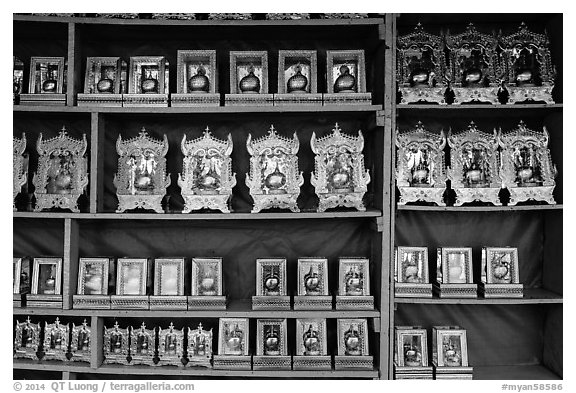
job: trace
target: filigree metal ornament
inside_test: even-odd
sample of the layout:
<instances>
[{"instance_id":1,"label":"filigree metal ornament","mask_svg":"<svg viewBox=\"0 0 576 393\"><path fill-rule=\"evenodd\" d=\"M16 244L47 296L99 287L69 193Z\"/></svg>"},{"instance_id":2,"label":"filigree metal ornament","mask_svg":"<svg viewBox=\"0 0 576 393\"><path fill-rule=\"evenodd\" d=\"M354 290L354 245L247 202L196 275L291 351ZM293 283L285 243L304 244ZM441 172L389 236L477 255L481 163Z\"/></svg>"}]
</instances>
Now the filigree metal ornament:
<instances>
[{"instance_id":1,"label":"filigree metal ornament","mask_svg":"<svg viewBox=\"0 0 576 393\"><path fill-rule=\"evenodd\" d=\"M88 146L85 133L80 141L68 136L64 126L58 136L44 141L41 132L37 142L38 162L38 168L33 178L36 201L35 211L54 208L69 209L73 212L80 212L76 202L84 192L89 181L87 168L88 162L85 153Z\"/></svg>"},{"instance_id":2,"label":"filigree metal ornament","mask_svg":"<svg viewBox=\"0 0 576 393\"><path fill-rule=\"evenodd\" d=\"M496 129L492 135L479 130L472 121L467 130L457 134L448 134L447 141L451 149L450 160L450 166L447 170L447 176L456 194L455 206L460 206L465 203L477 201L488 202L498 206L502 205L498 196L502 183L499 171L498 136Z\"/></svg>"},{"instance_id":3,"label":"filigree metal ornament","mask_svg":"<svg viewBox=\"0 0 576 393\"><path fill-rule=\"evenodd\" d=\"M127 85L126 77L127 69L126 62L118 57L88 57L86 61L86 69L83 93L78 93L77 98L78 106L107 106L122 107L122 94L126 92Z\"/></svg>"},{"instance_id":4,"label":"filigree metal ornament","mask_svg":"<svg viewBox=\"0 0 576 393\"><path fill-rule=\"evenodd\" d=\"M250 171L246 176L246 184L250 190L250 194L254 200L254 206L251 212L257 213L264 209L273 208L289 209L293 212L298 212L297 199L300 193L300 188L304 181L302 172L298 172L298 159L299 141L295 132L292 140L279 135L272 125L267 136L252 141L251 133L249 135L246 144L250 157Z\"/></svg>"},{"instance_id":5,"label":"filigree metal ornament","mask_svg":"<svg viewBox=\"0 0 576 393\"><path fill-rule=\"evenodd\" d=\"M218 355L214 355L214 369L221 369L246 370L251 370L252 363L249 351L249 320L246 318L219 318L219 325Z\"/></svg>"},{"instance_id":6,"label":"filigree metal ornament","mask_svg":"<svg viewBox=\"0 0 576 393\"><path fill-rule=\"evenodd\" d=\"M68 360L67 357L69 341L68 343L69 329L68 324L61 325L58 316L53 324L44 323L44 334L43 349L44 355L43 360L56 360L63 361Z\"/></svg>"},{"instance_id":7,"label":"filigree metal ornament","mask_svg":"<svg viewBox=\"0 0 576 393\"><path fill-rule=\"evenodd\" d=\"M28 175L25 166L27 160L23 155L25 151L27 142L25 133L22 133L22 138L13 137L13 210L16 211L15 201L16 197L21 191L23 186L27 183Z\"/></svg>"},{"instance_id":8,"label":"filigree metal ornament","mask_svg":"<svg viewBox=\"0 0 576 393\"><path fill-rule=\"evenodd\" d=\"M212 361L212 345L213 333L211 328L209 331L203 330L202 324L200 323L197 329L193 330L188 327L188 343L187 350L188 366L195 366L212 368L211 359Z\"/></svg>"},{"instance_id":9,"label":"filigree metal ornament","mask_svg":"<svg viewBox=\"0 0 576 393\"><path fill-rule=\"evenodd\" d=\"M432 329L432 361L435 371L435 375L436 379L472 379L473 375L473 368L469 366L468 361L467 340L466 331L458 326L434 326Z\"/></svg>"},{"instance_id":10,"label":"filigree metal ornament","mask_svg":"<svg viewBox=\"0 0 576 393\"><path fill-rule=\"evenodd\" d=\"M477 285L473 281L473 274L472 251L471 247L444 247L437 249L436 280L434 284L434 289L439 297L448 298L477 298Z\"/></svg>"},{"instance_id":11,"label":"filigree metal ornament","mask_svg":"<svg viewBox=\"0 0 576 393\"><path fill-rule=\"evenodd\" d=\"M146 131L143 127L138 137L123 141L120 134L116 143L116 149L119 156L118 163L118 171L114 178L114 183L119 203L116 213L121 213L129 209L151 209L158 213L163 213L161 202L166 194L166 189L171 183L170 174L166 174L166 156L169 146L165 133L162 141L149 137Z\"/></svg>"},{"instance_id":12,"label":"filigree metal ornament","mask_svg":"<svg viewBox=\"0 0 576 393\"><path fill-rule=\"evenodd\" d=\"M428 251L427 247L407 247L401 246L396 248L395 257L395 276L394 291L396 297L432 297L432 285L429 280L428 255Z\"/></svg>"},{"instance_id":13,"label":"filigree metal ornament","mask_svg":"<svg viewBox=\"0 0 576 393\"><path fill-rule=\"evenodd\" d=\"M338 343L337 354L335 357L335 370L350 369L373 369L373 357L369 355L368 334L367 319L337 319L337 333Z\"/></svg>"},{"instance_id":14,"label":"filigree metal ornament","mask_svg":"<svg viewBox=\"0 0 576 393\"><path fill-rule=\"evenodd\" d=\"M184 346L183 342L184 336L184 329L176 329L171 321L171 323L167 329L160 329L158 333L158 354L159 362L156 364L160 366L164 365L183 366L182 360L184 356Z\"/></svg>"},{"instance_id":15,"label":"filigree metal ornament","mask_svg":"<svg viewBox=\"0 0 576 393\"><path fill-rule=\"evenodd\" d=\"M14 351L13 358L26 358L36 360L37 358L37 353L40 343L40 331L41 329L40 324L31 323L30 317L27 317L27 320L23 322L16 321L14 344Z\"/></svg>"},{"instance_id":16,"label":"filigree metal ornament","mask_svg":"<svg viewBox=\"0 0 576 393\"><path fill-rule=\"evenodd\" d=\"M448 66L451 83L449 88L454 94L454 104L459 104L474 101L499 104L498 95L500 82L498 78L504 73L500 70L497 51L498 41L495 34L490 35L479 32L471 22L464 32L456 35L446 34L446 46L449 52L449 62Z\"/></svg>"},{"instance_id":17,"label":"filigree metal ornament","mask_svg":"<svg viewBox=\"0 0 576 393\"><path fill-rule=\"evenodd\" d=\"M552 63L547 33L539 34L530 31L523 21L517 32L507 36L500 36L501 56L509 95L508 104L513 104L526 101L531 102L542 101L548 104L553 104L552 91L554 86L555 68Z\"/></svg>"},{"instance_id":18,"label":"filigree metal ornament","mask_svg":"<svg viewBox=\"0 0 576 393\"><path fill-rule=\"evenodd\" d=\"M342 207L352 207L364 212L366 209L363 203L363 197L371 180L369 171L365 169L363 150L364 146L364 139L361 131L358 131L358 137L350 136L341 132L337 122L333 129L333 133L317 139L314 131L310 142L312 150L315 154L315 171L311 175L311 183L315 188L315 192L319 199L318 212L323 212L329 208Z\"/></svg>"},{"instance_id":19,"label":"filigree metal ornament","mask_svg":"<svg viewBox=\"0 0 576 393\"><path fill-rule=\"evenodd\" d=\"M479 285L479 292L485 298L523 298L523 285L519 280L518 253L518 249L510 247L484 247L482 250L481 282Z\"/></svg>"},{"instance_id":20,"label":"filigree metal ornament","mask_svg":"<svg viewBox=\"0 0 576 393\"><path fill-rule=\"evenodd\" d=\"M397 129L396 138L397 154L396 181L400 194L399 206L411 202L423 201L435 203L440 206L445 206L443 199L443 194L446 189L446 180L444 156L444 149L446 142L445 133L437 134L431 133L425 129L420 121L414 129L401 134Z\"/></svg>"},{"instance_id":21,"label":"filigree metal ornament","mask_svg":"<svg viewBox=\"0 0 576 393\"><path fill-rule=\"evenodd\" d=\"M184 155L183 164L184 174L179 174L178 185L182 188L181 192L185 202L183 213L188 213L193 210L199 210L205 208L219 210L225 213L230 213L228 202L232 195L232 189L236 184L236 174L232 172L232 161L230 156L233 149L233 141L230 133L225 141L214 138L207 127L202 137L188 141L185 134L181 143L181 150Z\"/></svg>"},{"instance_id":22,"label":"filigree metal ornament","mask_svg":"<svg viewBox=\"0 0 576 393\"><path fill-rule=\"evenodd\" d=\"M118 322L116 322L113 328L104 328L104 341L103 345L104 361L105 364L115 364L113 363L128 365L128 355L130 354L129 341L129 329L124 329L119 327Z\"/></svg>"},{"instance_id":23,"label":"filigree metal ornament","mask_svg":"<svg viewBox=\"0 0 576 393\"><path fill-rule=\"evenodd\" d=\"M156 336L155 329L147 329L144 321L139 329L130 328L130 353L131 359L130 363L136 365L140 364L147 365L154 365L154 359L156 348L155 342L156 340Z\"/></svg>"},{"instance_id":24,"label":"filigree metal ornament","mask_svg":"<svg viewBox=\"0 0 576 393\"><path fill-rule=\"evenodd\" d=\"M72 327L72 336L70 350L71 357L70 360L73 361L86 362L90 362L91 358L91 328L87 325L86 318L80 326L75 326L73 322Z\"/></svg>"},{"instance_id":25,"label":"filigree metal ornament","mask_svg":"<svg viewBox=\"0 0 576 393\"><path fill-rule=\"evenodd\" d=\"M515 205L519 202L530 200L543 201L549 204L556 204L553 195L557 171L555 166L552 162L550 151L548 147L549 139L549 134L545 126L541 133L530 129L521 121L517 128L506 133L499 132L499 143L501 147L501 174L503 186L507 188L510 193L510 200L507 205Z\"/></svg>"},{"instance_id":26,"label":"filigree metal ornament","mask_svg":"<svg viewBox=\"0 0 576 393\"><path fill-rule=\"evenodd\" d=\"M331 358L328 354L327 347L327 338L326 319L296 319L296 353L293 359L293 370L330 370L332 366Z\"/></svg>"},{"instance_id":27,"label":"filigree metal ornament","mask_svg":"<svg viewBox=\"0 0 576 393\"><path fill-rule=\"evenodd\" d=\"M394 374L394 379L433 379L433 367L428 365L428 357L427 334L426 329L416 326L397 326L394 328L395 332Z\"/></svg>"},{"instance_id":28,"label":"filigree metal ornament","mask_svg":"<svg viewBox=\"0 0 576 393\"><path fill-rule=\"evenodd\" d=\"M423 26L419 22L413 32L403 36L399 36L397 40L397 79L402 104L421 102L428 102L442 104L446 104L445 97L446 86L445 81L447 70L442 37L424 32Z\"/></svg>"}]
</instances>

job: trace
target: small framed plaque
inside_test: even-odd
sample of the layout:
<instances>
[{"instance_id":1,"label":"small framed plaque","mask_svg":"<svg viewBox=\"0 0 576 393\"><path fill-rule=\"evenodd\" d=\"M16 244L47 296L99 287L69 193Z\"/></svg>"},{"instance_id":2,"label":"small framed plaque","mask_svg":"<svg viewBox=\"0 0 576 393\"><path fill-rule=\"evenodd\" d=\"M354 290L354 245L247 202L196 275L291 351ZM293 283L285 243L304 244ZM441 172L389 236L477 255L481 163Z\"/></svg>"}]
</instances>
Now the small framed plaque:
<instances>
[{"instance_id":1,"label":"small framed plaque","mask_svg":"<svg viewBox=\"0 0 576 393\"><path fill-rule=\"evenodd\" d=\"M21 269L21 266L22 258L13 258L13 294L20 294Z\"/></svg>"},{"instance_id":2,"label":"small framed plaque","mask_svg":"<svg viewBox=\"0 0 576 393\"><path fill-rule=\"evenodd\" d=\"M369 259L365 258L339 258L339 281L338 294L336 297L336 309L344 310L349 309L361 309L370 310L374 308L374 298L370 294L370 284Z\"/></svg>"},{"instance_id":3,"label":"small framed plaque","mask_svg":"<svg viewBox=\"0 0 576 393\"><path fill-rule=\"evenodd\" d=\"M71 361L86 362L90 363L91 359L91 328L87 323L85 319L81 325L77 326L72 322L72 334L70 350L71 356Z\"/></svg>"},{"instance_id":4,"label":"small framed plaque","mask_svg":"<svg viewBox=\"0 0 576 393\"><path fill-rule=\"evenodd\" d=\"M136 56L130 58L128 92L123 98L125 107L136 107L140 106L155 107L168 107L169 81L169 62L162 56Z\"/></svg>"},{"instance_id":5,"label":"small framed plaque","mask_svg":"<svg viewBox=\"0 0 576 393\"><path fill-rule=\"evenodd\" d=\"M222 263L222 258L192 258L191 296L188 297L188 309L192 310L195 309L213 309L226 310L226 298L223 294Z\"/></svg>"},{"instance_id":6,"label":"small framed plaque","mask_svg":"<svg viewBox=\"0 0 576 393\"><path fill-rule=\"evenodd\" d=\"M64 361L68 360L66 356L69 350L68 345L69 329L68 324L61 325L58 316L53 324L44 323L44 335L43 348L44 356L41 360L55 360Z\"/></svg>"},{"instance_id":7,"label":"small framed plaque","mask_svg":"<svg viewBox=\"0 0 576 393\"><path fill-rule=\"evenodd\" d=\"M473 298L477 297L477 285L473 281L472 258L472 249L468 247L454 248L445 247L437 249L437 277L433 287L439 297L454 298Z\"/></svg>"},{"instance_id":8,"label":"small framed plaque","mask_svg":"<svg viewBox=\"0 0 576 393\"><path fill-rule=\"evenodd\" d=\"M373 369L373 357L369 355L368 334L368 327L366 319L337 319L338 354L335 357L335 370L352 369Z\"/></svg>"},{"instance_id":9,"label":"small framed plaque","mask_svg":"<svg viewBox=\"0 0 576 393\"><path fill-rule=\"evenodd\" d=\"M261 258L256 260L256 296L252 296L252 310L290 310L290 296L287 295L286 270L286 258Z\"/></svg>"},{"instance_id":10,"label":"small framed plaque","mask_svg":"<svg viewBox=\"0 0 576 393\"><path fill-rule=\"evenodd\" d=\"M297 294L294 298L294 310L316 310L314 309L328 310L332 309L332 296L329 295L328 276L328 262L326 258L298 258L298 279Z\"/></svg>"},{"instance_id":11,"label":"small framed plaque","mask_svg":"<svg viewBox=\"0 0 576 393\"><path fill-rule=\"evenodd\" d=\"M187 300L184 294L184 272L185 258L156 258L154 262L154 293L150 298L150 309L187 310Z\"/></svg>"},{"instance_id":12,"label":"small framed plaque","mask_svg":"<svg viewBox=\"0 0 576 393\"><path fill-rule=\"evenodd\" d=\"M331 356L329 356L327 349L327 338L326 319L296 319L296 353L293 357L293 370L331 370Z\"/></svg>"},{"instance_id":13,"label":"small framed plaque","mask_svg":"<svg viewBox=\"0 0 576 393\"><path fill-rule=\"evenodd\" d=\"M432 330L433 365L435 370L435 379L472 379L473 373L473 368L469 366L468 361L467 342L466 331L458 326L434 326Z\"/></svg>"},{"instance_id":14,"label":"small framed plaque","mask_svg":"<svg viewBox=\"0 0 576 393\"><path fill-rule=\"evenodd\" d=\"M149 309L149 299L146 294L147 284L148 259L144 258L118 258L117 263L116 294L111 296L111 309Z\"/></svg>"},{"instance_id":15,"label":"small framed plaque","mask_svg":"<svg viewBox=\"0 0 576 393\"><path fill-rule=\"evenodd\" d=\"M61 280L62 278L62 258L34 258L33 263L33 270L31 294L27 296L27 307L34 307L62 308Z\"/></svg>"},{"instance_id":16,"label":"small framed plaque","mask_svg":"<svg viewBox=\"0 0 576 393\"><path fill-rule=\"evenodd\" d=\"M120 328L117 321L112 328L104 328L104 341L103 345L104 359L104 364L119 364L128 365L128 355L130 354L129 339L129 335L130 333L128 328Z\"/></svg>"},{"instance_id":17,"label":"small framed plaque","mask_svg":"<svg viewBox=\"0 0 576 393\"><path fill-rule=\"evenodd\" d=\"M317 65L317 52L314 50L280 50L278 64L278 93L274 95L274 106L291 105L322 105L322 94L317 92L317 80L318 76Z\"/></svg>"},{"instance_id":18,"label":"small framed plaque","mask_svg":"<svg viewBox=\"0 0 576 393\"><path fill-rule=\"evenodd\" d=\"M130 355L131 359L130 364L135 365L141 364L150 366L154 365L154 359L156 348L156 334L155 329L147 329L144 321L138 330L130 326Z\"/></svg>"},{"instance_id":19,"label":"small framed plaque","mask_svg":"<svg viewBox=\"0 0 576 393\"><path fill-rule=\"evenodd\" d=\"M429 280L428 251L428 247L406 247L402 246L396 248L395 259L395 283L394 285L396 297L432 297L432 285Z\"/></svg>"},{"instance_id":20,"label":"small framed plaque","mask_svg":"<svg viewBox=\"0 0 576 393\"><path fill-rule=\"evenodd\" d=\"M394 379L433 379L433 367L428 365L428 357L427 334L426 329L416 326L396 326L395 329Z\"/></svg>"},{"instance_id":21,"label":"small framed plaque","mask_svg":"<svg viewBox=\"0 0 576 393\"><path fill-rule=\"evenodd\" d=\"M257 333L256 354L253 358L253 370L291 370L291 357L288 353L287 342L287 323L286 319L257 319Z\"/></svg>"},{"instance_id":22,"label":"small framed plaque","mask_svg":"<svg viewBox=\"0 0 576 393\"><path fill-rule=\"evenodd\" d=\"M190 106L199 107L212 107L220 105L220 95L218 92L218 80L216 62L216 50L177 50L177 93L171 93L171 107L178 107Z\"/></svg>"},{"instance_id":23,"label":"small framed plaque","mask_svg":"<svg viewBox=\"0 0 576 393\"><path fill-rule=\"evenodd\" d=\"M481 282L479 285L479 292L484 298L507 297L523 298L523 285L519 281L518 254L518 249L511 247L483 247L482 252Z\"/></svg>"},{"instance_id":24,"label":"small framed plaque","mask_svg":"<svg viewBox=\"0 0 576 393\"><path fill-rule=\"evenodd\" d=\"M211 328L209 331L203 329L201 322L196 329L188 328L188 340L187 353L188 361L187 366L212 368L212 364L211 362L213 353L212 348L213 333Z\"/></svg>"},{"instance_id":25,"label":"small framed plaque","mask_svg":"<svg viewBox=\"0 0 576 393\"><path fill-rule=\"evenodd\" d=\"M16 322L14 344L14 351L13 358L25 358L33 360L37 360L37 354L40 344L40 335L41 329L40 324L32 323L29 316L25 322Z\"/></svg>"},{"instance_id":26,"label":"small framed plaque","mask_svg":"<svg viewBox=\"0 0 576 393\"><path fill-rule=\"evenodd\" d=\"M158 336L158 354L159 362L156 364L160 366L164 365L183 366L184 352L184 329L176 329L171 321L169 328L165 329L159 329Z\"/></svg>"},{"instance_id":27,"label":"small framed plaque","mask_svg":"<svg viewBox=\"0 0 576 393\"><path fill-rule=\"evenodd\" d=\"M225 104L228 106L249 106L253 105L264 106L273 106L273 94L269 94L268 65L268 55L266 51L230 51L230 94L225 94Z\"/></svg>"},{"instance_id":28,"label":"small framed plaque","mask_svg":"<svg viewBox=\"0 0 576 393\"><path fill-rule=\"evenodd\" d=\"M219 325L218 350L218 355L214 355L214 369L251 370L252 365L251 363L252 359L249 353L249 322L248 318L219 318Z\"/></svg>"},{"instance_id":29,"label":"small framed plaque","mask_svg":"<svg viewBox=\"0 0 576 393\"><path fill-rule=\"evenodd\" d=\"M24 64L17 56L13 56L13 104L18 104L20 101L20 95L23 91Z\"/></svg>"},{"instance_id":30,"label":"small framed plaque","mask_svg":"<svg viewBox=\"0 0 576 393\"><path fill-rule=\"evenodd\" d=\"M78 285L77 294L73 296L73 308L82 309L110 309L110 297L108 293L109 269L109 265L112 258L103 257L105 258L79 258Z\"/></svg>"},{"instance_id":31,"label":"small framed plaque","mask_svg":"<svg viewBox=\"0 0 576 393\"><path fill-rule=\"evenodd\" d=\"M88 57L86 61L86 69L83 93L78 93L77 98L78 106L93 106L122 107L122 94L126 93L127 85L127 67L126 62L119 57Z\"/></svg>"},{"instance_id":32,"label":"small framed plaque","mask_svg":"<svg viewBox=\"0 0 576 393\"><path fill-rule=\"evenodd\" d=\"M327 93L324 93L323 100L324 105L350 105L348 104L370 105L372 101L372 94L366 90L366 78L364 50L327 50Z\"/></svg>"},{"instance_id":33,"label":"small framed plaque","mask_svg":"<svg viewBox=\"0 0 576 393\"><path fill-rule=\"evenodd\" d=\"M64 86L65 76L65 61L64 57L32 57L30 65L29 83L28 94L20 94L20 104L25 105L51 105L62 106L66 105L66 98Z\"/></svg>"}]
</instances>

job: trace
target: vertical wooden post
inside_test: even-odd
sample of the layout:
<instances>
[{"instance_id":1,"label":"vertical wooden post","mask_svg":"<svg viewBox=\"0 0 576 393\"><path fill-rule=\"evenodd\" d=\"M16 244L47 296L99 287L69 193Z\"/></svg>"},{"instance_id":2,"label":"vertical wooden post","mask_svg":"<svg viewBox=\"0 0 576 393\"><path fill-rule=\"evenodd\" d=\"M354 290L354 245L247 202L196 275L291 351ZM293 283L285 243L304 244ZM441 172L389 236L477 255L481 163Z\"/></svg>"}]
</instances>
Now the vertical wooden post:
<instances>
[{"instance_id":1,"label":"vertical wooden post","mask_svg":"<svg viewBox=\"0 0 576 393\"><path fill-rule=\"evenodd\" d=\"M64 371L62 373L62 379L65 380L76 380L77 378L76 372Z\"/></svg>"},{"instance_id":2,"label":"vertical wooden post","mask_svg":"<svg viewBox=\"0 0 576 393\"><path fill-rule=\"evenodd\" d=\"M76 293L78 270L78 240L79 236L78 229L78 220L67 218L64 221L64 250L62 290L63 296L63 309L72 309L72 296Z\"/></svg>"},{"instance_id":3,"label":"vertical wooden post","mask_svg":"<svg viewBox=\"0 0 576 393\"><path fill-rule=\"evenodd\" d=\"M90 213L97 213L103 211L103 200L102 196L103 192L103 172L104 158L102 153L104 146L104 119L101 113L95 112L91 112L91 133L90 156Z\"/></svg>"},{"instance_id":4,"label":"vertical wooden post","mask_svg":"<svg viewBox=\"0 0 576 393\"><path fill-rule=\"evenodd\" d=\"M78 25L74 23L68 23L68 41L67 64L68 64L67 71L67 83L66 100L67 106L74 106L75 104L77 92L81 89L81 46L80 33L78 29Z\"/></svg>"},{"instance_id":5,"label":"vertical wooden post","mask_svg":"<svg viewBox=\"0 0 576 393\"><path fill-rule=\"evenodd\" d=\"M94 369L99 368L103 361L103 340L104 328L103 317L93 316L91 318L91 338L90 342L91 348L91 356L90 367Z\"/></svg>"}]
</instances>

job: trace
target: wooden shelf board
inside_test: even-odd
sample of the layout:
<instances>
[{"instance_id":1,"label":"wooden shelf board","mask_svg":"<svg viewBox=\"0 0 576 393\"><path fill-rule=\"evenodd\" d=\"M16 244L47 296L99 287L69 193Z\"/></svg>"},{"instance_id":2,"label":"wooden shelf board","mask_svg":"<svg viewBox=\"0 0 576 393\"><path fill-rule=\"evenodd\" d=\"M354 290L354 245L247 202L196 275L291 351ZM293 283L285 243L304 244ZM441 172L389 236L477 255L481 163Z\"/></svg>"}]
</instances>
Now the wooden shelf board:
<instances>
[{"instance_id":1,"label":"wooden shelf board","mask_svg":"<svg viewBox=\"0 0 576 393\"><path fill-rule=\"evenodd\" d=\"M546 367L542 365L500 365L496 366L474 366L473 377L476 380L558 380L562 378Z\"/></svg>"},{"instance_id":2,"label":"wooden shelf board","mask_svg":"<svg viewBox=\"0 0 576 393\"><path fill-rule=\"evenodd\" d=\"M200 108L196 107L95 107L61 106L41 106L13 105L13 112L79 113L92 113L149 114L225 114L268 113L318 113L375 112L382 109L382 105L370 105L345 105L323 106L304 105L300 106L296 105L292 106L225 106Z\"/></svg>"},{"instance_id":3,"label":"wooden shelf board","mask_svg":"<svg viewBox=\"0 0 576 393\"><path fill-rule=\"evenodd\" d=\"M394 302L398 304L455 304L478 305L507 304L523 304L527 305L532 304L563 304L563 296L541 288L530 288L524 290L524 298L459 298L455 299L449 298L409 298L395 297Z\"/></svg>"},{"instance_id":4,"label":"wooden shelf board","mask_svg":"<svg viewBox=\"0 0 576 393\"><path fill-rule=\"evenodd\" d=\"M25 359L13 359L13 368L16 369L32 370L45 371L56 371L63 372L61 371L84 373L93 371L88 363L80 362L71 362L49 361L36 361Z\"/></svg>"},{"instance_id":5,"label":"wooden shelf board","mask_svg":"<svg viewBox=\"0 0 576 393\"><path fill-rule=\"evenodd\" d=\"M448 105L420 104L399 104L395 106L399 110L475 110L479 109L500 110L506 110L513 109L511 110L524 109L563 109L563 103L558 103L556 104L525 104L503 105L480 104Z\"/></svg>"},{"instance_id":6,"label":"wooden shelf board","mask_svg":"<svg viewBox=\"0 0 576 393\"><path fill-rule=\"evenodd\" d=\"M554 205L532 205L510 206L429 206L407 205L397 205L395 210L420 211L438 211L461 212L479 212L502 211L527 211L550 210L563 210L563 204L558 204Z\"/></svg>"},{"instance_id":7,"label":"wooden shelf board","mask_svg":"<svg viewBox=\"0 0 576 393\"><path fill-rule=\"evenodd\" d=\"M368 218L381 217L383 213L379 210L373 209L368 209L364 212L356 211L309 212L301 212L297 213L287 212L249 213L232 213L228 214L216 212L212 213L192 213L186 214L174 213L166 214L144 213L80 213L58 212L13 212L13 218L57 219L87 219L92 220L96 219L111 220L266 220L289 219L321 219L344 218Z\"/></svg>"},{"instance_id":8,"label":"wooden shelf board","mask_svg":"<svg viewBox=\"0 0 576 393\"><path fill-rule=\"evenodd\" d=\"M91 24L114 25L173 26L224 26L243 27L266 26L325 26L329 27L334 26L375 26L384 24L384 18L333 19L311 19L289 20L174 20L152 19L128 19L96 17L70 17L48 16L24 15L13 15L13 21L38 22L51 22L68 23Z\"/></svg>"},{"instance_id":9,"label":"wooden shelf board","mask_svg":"<svg viewBox=\"0 0 576 393\"><path fill-rule=\"evenodd\" d=\"M377 310L328 310L324 311L318 310L311 311L297 310L274 311L262 310L251 310L251 300L242 299L229 302L227 310L191 310L189 311L181 310L89 310L73 309L69 310L42 308L13 308L13 315L45 315L76 316L81 317L89 314L93 316L104 317L119 317L142 318L154 317L163 318L187 318L185 317L204 318L241 317L256 318L379 318L381 313Z\"/></svg>"}]
</instances>

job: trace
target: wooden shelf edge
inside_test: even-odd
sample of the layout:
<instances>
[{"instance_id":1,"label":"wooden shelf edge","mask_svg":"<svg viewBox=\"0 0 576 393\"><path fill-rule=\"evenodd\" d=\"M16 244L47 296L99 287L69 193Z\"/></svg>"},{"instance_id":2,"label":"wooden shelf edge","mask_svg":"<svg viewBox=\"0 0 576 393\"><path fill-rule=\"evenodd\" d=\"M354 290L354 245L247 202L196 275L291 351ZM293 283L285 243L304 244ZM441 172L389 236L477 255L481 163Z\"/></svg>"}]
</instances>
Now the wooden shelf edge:
<instances>
[{"instance_id":1,"label":"wooden shelf edge","mask_svg":"<svg viewBox=\"0 0 576 393\"><path fill-rule=\"evenodd\" d=\"M558 204L554 205L533 205L511 206L429 206L407 205L396 205L396 211L427 211L464 212L488 212L492 211L496 212L511 211L534 211L557 210L563 210L563 204Z\"/></svg>"},{"instance_id":2,"label":"wooden shelf edge","mask_svg":"<svg viewBox=\"0 0 576 393\"><path fill-rule=\"evenodd\" d=\"M399 110L474 110L479 109L502 110L513 109L511 110L526 109L563 109L563 103L556 103L554 104L524 104L502 105L479 104L459 105L445 105L423 104L397 104L396 107Z\"/></svg>"},{"instance_id":3,"label":"wooden shelf edge","mask_svg":"<svg viewBox=\"0 0 576 393\"><path fill-rule=\"evenodd\" d=\"M547 290L539 288L524 289L524 298L466 298L412 298L394 297L394 303L399 304L451 304L474 305L493 305L497 304L504 305L527 305L550 304L563 304L563 296Z\"/></svg>"},{"instance_id":4,"label":"wooden shelf edge","mask_svg":"<svg viewBox=\"0 0 576 393\"><path fill-rule=\"evenodd\" d=\"M174 213L165 214L143 213L79 213L57 212L13 212L13 218L49 219L108 220L265 220L288 219L322 219L345 218L373 218L382 216L382 211L375 209L368 209L364 212L358 211L311 212L301 212L297 213L287 212L251 213L192 213L188 214Z\"/></svg>"}]
</instances>

